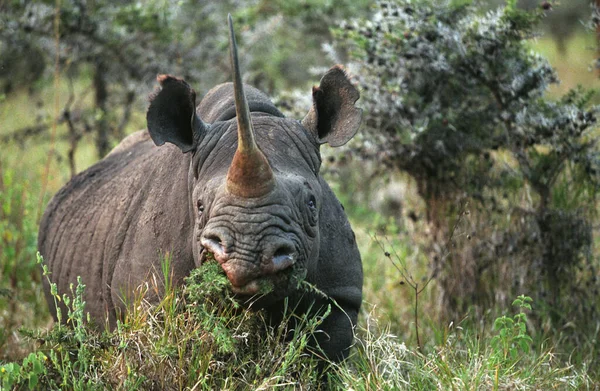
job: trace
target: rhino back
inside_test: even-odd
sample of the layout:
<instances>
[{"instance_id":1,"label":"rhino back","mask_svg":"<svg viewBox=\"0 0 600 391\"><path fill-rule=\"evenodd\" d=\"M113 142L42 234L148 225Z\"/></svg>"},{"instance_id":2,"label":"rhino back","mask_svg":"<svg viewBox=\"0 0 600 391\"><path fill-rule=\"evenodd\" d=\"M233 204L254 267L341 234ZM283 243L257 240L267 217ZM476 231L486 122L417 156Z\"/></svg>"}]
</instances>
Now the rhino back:
<instances>
[{"instance_id":1,"label":"rhino back","mask_svg":"<svg viewBox=\"0 0 600 391\"><path fill-rule=\"evenodd\" d=\"M115 293L128 291L144 280L156 268L160 269L160 252L171 252L179 264L174 266L177 275L186 273L193 265L190 241L184 233L189 231L189 202L187 198L187 173L189 162L175 147L156 148L149 140L141 141L116 150L98 163L76 176L58 192L48 206L40 224L38 247L48 266L51 280L57 284L59 293L69 293L69 284L76 282L79 275L86 286L85 295L86 309L95 320L102 323L108 313L110 324L115 322L114 306L124 306ZM52 308L54 300L48 296L49 302Z\"/></svg>"}]
</instances>

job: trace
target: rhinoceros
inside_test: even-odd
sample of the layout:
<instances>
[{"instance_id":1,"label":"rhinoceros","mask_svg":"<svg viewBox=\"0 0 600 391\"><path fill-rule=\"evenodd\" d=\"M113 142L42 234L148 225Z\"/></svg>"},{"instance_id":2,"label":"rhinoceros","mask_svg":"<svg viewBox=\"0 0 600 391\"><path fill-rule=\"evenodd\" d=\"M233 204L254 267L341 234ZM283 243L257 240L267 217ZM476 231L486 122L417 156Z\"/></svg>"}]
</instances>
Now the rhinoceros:
<instances>
[{"instance_id":1,"label":"rhinoceros","mask_svg":"<svg viewBox=\"0 0 600 391\"><path fill-rule=\"evenodd\" d=\"M196 93L184 80L168 75L158 75L160 90L152 95L147 113L147 129L127 137L102 160L74 177L52 198L41 221L38 246L50 272L49 279L64 293L79 275L86 286L84 295L86 310L95 322L113 327L126 308L127 296L154 274L161 276L161 254L170 253L173 279L179 283L193 270L210 258L219 263L231 284L231 289L241 301L260 293L266 281L273 289L257 301L276 322L281 316L284 301L299 313L322 308L335 301L317 336L317 342L327 357L336 361L345 358L353 339L353 329L361 305L363 277L361 260L353 232L341 204L320 174L320 145L340 146L350 140L359 128L362 112L354 106L360 95L341 66L335 66L325 73L318 86L312 89L313 106L301 121L285 117L263 92L242 83L232 22L229 17L230 52L234 82L215 86L196 107ZM56 310L49 283L45 281L46 298L56 319ZM303 278L322 292L298 289L298 278Z\"/></svg>"}]
</instances>

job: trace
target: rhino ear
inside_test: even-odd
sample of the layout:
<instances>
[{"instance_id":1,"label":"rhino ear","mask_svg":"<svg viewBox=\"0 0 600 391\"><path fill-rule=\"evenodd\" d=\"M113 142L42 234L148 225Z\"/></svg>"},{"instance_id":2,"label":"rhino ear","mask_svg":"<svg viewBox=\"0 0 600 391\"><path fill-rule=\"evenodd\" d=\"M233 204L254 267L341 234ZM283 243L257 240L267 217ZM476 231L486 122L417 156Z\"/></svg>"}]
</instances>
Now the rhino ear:
<instances>
[{"instance_id":1,"label":"rhino ear","mask_svg":"<svg viewBox=\"0 0 600 391\"><path fill-rule=\"evenodd\" d=\"M320 144L327 142L333 147L344 145L356 134L359 128L362 116L362 110L355 107L354 103L359 99L359 93L349 80L344 69L340 65L332 67L322 78L319 87L313 87L313 105L306 117L302 120L302 124L313 133Z\"/></svg>"},{"instance_id":2,"label":"rhino ear","mask_svg":"<svg viewBox=\"0 0 600 391\"><path fill-rule=\"evenodd\" d=\"M195 149L201 134L207 127L196 114L195 105L196 94L189 84L183 80L169 75L158 75L157 80L161 86L161 90L150 98L151 102L147 112L147 122L148 130L152 139L158 147L166 142L172 143L178 147L185 153Z\"/></svg>"}]
</instances>

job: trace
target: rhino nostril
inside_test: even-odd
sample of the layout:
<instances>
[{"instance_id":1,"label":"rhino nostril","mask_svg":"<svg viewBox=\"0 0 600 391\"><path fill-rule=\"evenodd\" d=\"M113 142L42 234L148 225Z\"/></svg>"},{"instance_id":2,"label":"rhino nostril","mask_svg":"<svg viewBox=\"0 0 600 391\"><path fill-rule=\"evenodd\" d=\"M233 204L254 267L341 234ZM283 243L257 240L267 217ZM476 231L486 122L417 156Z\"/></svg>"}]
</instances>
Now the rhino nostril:
<instances>
[{"instance_id":1,"label":"rhino nostril","mask_svg":"<svg viewBox=\"0 0 600 391\"><path fill-rule=\"evenodd\" d=\"M278 272L286 269L291 266L295 263L295 254L294 248L288 245L285 245L278 248L274 253L272 257L272 264L274 272Z\"/></svg>"},{"instance_id":2,"label":"rhino nostril","mask_svg":"<svg viewBox=\"0 0 600 391\"><path fill-rule=\"evenodd\" d=\"M222 240L219 236L215 235L209 235L204 238L208 241L209 241L222 247Z\"/></svg>"},{"instance_id":3,"label":"rhino nostril","mask_svg":"<svg viewBox=\"0 0 600 391\"><path fill-rule=\"evenodd\" d=\"M221 237L215 234L208 234L202 237L201 242L202 246L206 248L210 252L217 256L225 256L225 249Z\"/></svg>"}]
</instances>

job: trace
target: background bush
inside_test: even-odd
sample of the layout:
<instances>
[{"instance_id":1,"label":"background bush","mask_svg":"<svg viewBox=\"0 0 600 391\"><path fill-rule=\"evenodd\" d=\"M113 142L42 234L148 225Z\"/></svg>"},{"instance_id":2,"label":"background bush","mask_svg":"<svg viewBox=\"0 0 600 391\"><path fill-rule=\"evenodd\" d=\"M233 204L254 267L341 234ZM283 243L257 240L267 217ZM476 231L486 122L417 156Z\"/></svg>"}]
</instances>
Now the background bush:
<instances>
[{"instance_id":1,"label":"background bush","mask_svg":"<svg viewBox=\"0 0 600 391\"><path fill-rule=\"evenodd\" d=\"M408 1L379 1L371 19L346 21L337 32L337 38L354 61L366 109L366 134L352 152L362 158L375 161L381 171L400 170L412 176L425 206L425 216L432 230L430 273L436 279L440 304L439 311L445 318L458 319L471 305L488 309L500 301L501 306L522 292L527 292L548 309L547 326L561 328L569 322L579 330L590 325L595 329L599 323L597 264L592 253L592 227L595 216L599 157L595 141L597 117L600 107L592 105L593 92L578 87L558 98L545 95L550 85L559 81L549 62L532 50L528 42L545 13L543 7L527 13L516 7L516 2L508 2L506 8L479 14L470 2L421 3L418 7ZM453 239L451 253L443 247L459 214L469 211L470 231L462 238Z\"/></svg>"}]
</instances>

